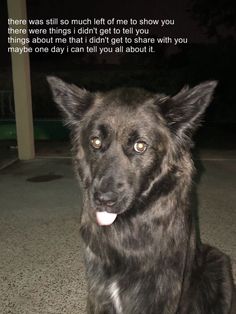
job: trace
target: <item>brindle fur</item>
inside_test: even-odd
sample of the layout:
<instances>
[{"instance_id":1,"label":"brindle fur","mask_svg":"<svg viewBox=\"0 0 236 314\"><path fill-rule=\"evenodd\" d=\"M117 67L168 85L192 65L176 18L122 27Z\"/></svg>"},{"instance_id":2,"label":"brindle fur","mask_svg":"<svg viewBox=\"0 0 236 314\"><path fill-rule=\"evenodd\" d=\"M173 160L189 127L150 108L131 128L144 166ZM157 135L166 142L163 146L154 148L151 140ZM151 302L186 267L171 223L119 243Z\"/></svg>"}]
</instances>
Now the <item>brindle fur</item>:
<instances>
[{"instance_id":1,"label":"brindle fur","mask_svg":"<svg viewBox=\"0 0 236 314\"><path fill-rule=\"evenodd\" d=\"M203 83L191 89L186 87L173 97L151 93L141 89L129 88L118 89L107 92L91 93L50 76L48 80L52 88L54 99L64 114L66 123L70 126L72 133L75 169L83 188L84 202L81 220L81 234L85 244L85 259L88 282L88 313L99 314L226 314L231 312L233 284L229 258L215 248L205 245L196 240L195 223L191 212L190 197L194 168L190 154L191 142L191 135L198 125L205 110L211 99L216 83L212 81ZM96 221L96 210L107 210L119 214L111 226L99 226ZM117 200L113 206L97 205L94 196L96 191L103 193L115 193ZM132 147L139 138L148 144L147 150L142 154L137 154ZM94 150L90 144L90 136L99 136L102 140L102 149Z\"/></svg>"}]
</instances>

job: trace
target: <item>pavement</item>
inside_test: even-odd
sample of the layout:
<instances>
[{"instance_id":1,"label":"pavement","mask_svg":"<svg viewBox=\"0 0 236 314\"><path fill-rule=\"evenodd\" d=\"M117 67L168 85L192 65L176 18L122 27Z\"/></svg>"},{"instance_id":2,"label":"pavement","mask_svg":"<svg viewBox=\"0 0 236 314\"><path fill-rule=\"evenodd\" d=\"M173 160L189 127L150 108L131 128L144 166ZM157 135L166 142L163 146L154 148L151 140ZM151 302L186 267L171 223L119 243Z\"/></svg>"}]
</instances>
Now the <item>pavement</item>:
<instances>
[{"instance_id":1,"label":"pavement","mask_svg":"<svg viewBox=\"0 0 236 314\"><path fill-rule=\"evenodd\" d=\"M86 283L83 264L82 244L79 237L79 219L81 204L81 193L73 173L71 158L61 156L45 157L41 156L34 160L26 162L16 162L0 171L0 305L0 314L80 314L85 313L86 293ZM235 151L227 152L208 152L198 152L199 159L195 162L199 172L196 178L196 194L195 205L198 209L200 228L203 241L216 246L231 257L234 273L236 279L236 157Z\"/></svg>"}]
</instances>

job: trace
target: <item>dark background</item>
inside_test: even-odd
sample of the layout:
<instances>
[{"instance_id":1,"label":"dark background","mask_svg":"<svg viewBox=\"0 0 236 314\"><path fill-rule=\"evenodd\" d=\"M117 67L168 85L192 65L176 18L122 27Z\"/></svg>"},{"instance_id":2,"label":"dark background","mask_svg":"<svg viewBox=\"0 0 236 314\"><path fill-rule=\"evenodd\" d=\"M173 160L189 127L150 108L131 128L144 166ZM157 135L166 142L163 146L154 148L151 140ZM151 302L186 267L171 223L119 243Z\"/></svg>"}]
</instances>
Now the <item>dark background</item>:
<instances>
[{"instance_id":1,"label":"dark background","mask_svg":"<svg viewBox=\"0 0 236 314\"><path fill-rule=\"evenodd\" d=\"M46 75L56 75L66 80L87 88L91 90L106 90L120 86L140 86L153 91L174 94L186 84L193 85L205 80L214 79L219 81L214 99L206 114L204 126L197 135L196 141L204 146L212 148L235 148L236 112L235 95L236 81L235 77L236 63L236 15L234 1L230 0L206 1L202 0L156 1L113 1L103 0L99 1L57 0L44 1L40 0L27 0L28 18L49 18L53 17L70 18L94 17L117 18L166 18L175 19L175 26L164 30L167 36L189 37L189 44L176 47L166 45L158 46L155 54L115 55L90 55L86 54L68 55L30 54L34 119L45 119L58 118L58 112L51 99L51 95L45 79ZM0 17L1 40L0 59L0 90L12 90L11 63L10 56L7 52L7 9L6 0L1 0ZM14 118L14 113L10 109L0 113L0 120ZM163 35L154 31L154 35Z\"/></svg>"}]
</instances>

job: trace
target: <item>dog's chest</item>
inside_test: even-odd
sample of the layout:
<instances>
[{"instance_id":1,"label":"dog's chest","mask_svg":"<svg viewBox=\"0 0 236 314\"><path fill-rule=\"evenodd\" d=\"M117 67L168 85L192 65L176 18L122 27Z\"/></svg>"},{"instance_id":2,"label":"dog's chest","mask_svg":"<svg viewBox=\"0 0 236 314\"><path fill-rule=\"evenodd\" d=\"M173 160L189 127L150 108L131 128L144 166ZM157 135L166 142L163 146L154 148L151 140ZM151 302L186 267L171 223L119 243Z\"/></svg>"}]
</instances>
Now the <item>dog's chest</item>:
<instances>
[{"instance_id":1,"label":"dog's chest","mask_svg":"<svg viewBox=\"0 0 236 314\"><path fill-rule=\"evenodd\" d=\"M109 287L109 290L111 301L115 309L117 314L122 314L122 307L120 295L120 290L117 282L115 281L111 283Z\"/></svg>"},{"instance_id":2,"label":"dog's chest","mask_svg":"<svg viewBox=\"0 0 236 314\"><path fill-rule=\"evenodd\" d=\"M115 309L117 314L122 314L122 308L120 294L120 288L118 284L115 280L111 282L104 280L105 276L104 275L103 268L97 263L97 259L95 255L90 249L89 247L86 247L86 254L85 254L87 262L87 266L88 274L92 274L91 279L91 286L96 289L95 290L94 292L103 295L102 291L107 291L106 295L105 297L109 299ZM95 269L91 266L95 266ZM95 276L95 272L96 274L98 276Z\"/></svg>"}]
</instances>

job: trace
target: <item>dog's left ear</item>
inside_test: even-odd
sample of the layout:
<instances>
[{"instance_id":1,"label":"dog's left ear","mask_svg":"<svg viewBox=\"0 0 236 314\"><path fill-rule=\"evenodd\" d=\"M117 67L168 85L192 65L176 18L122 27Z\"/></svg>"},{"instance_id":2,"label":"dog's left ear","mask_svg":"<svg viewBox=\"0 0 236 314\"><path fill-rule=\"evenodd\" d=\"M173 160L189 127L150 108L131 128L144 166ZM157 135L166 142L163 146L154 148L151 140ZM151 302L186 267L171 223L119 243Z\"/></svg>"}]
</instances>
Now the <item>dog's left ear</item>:
<instances>
[{"instance_id":1,"label":"dog's left ear","mask_svg":"<svg viewBox=\"0 0 236 314\"><path fill-rule=\"evenodd\" d=\"M217 85L217 81L207 81L196 86L190 89L188 87L184 87L178 94L171 98L166 98L160 105L161 111L167 122L171 130L180 137L192 134L199 124L200 124L202 116L210 102L211 101L214 90Z\"/></svg>"},{"instance_id":2,"label":"dog's left ear","mask_svg":"<svg viewBox=\"0 0 236 314\"><path fill-rule=\"evenodd\" d=\"M52 76L48 76L47 79L52 91L54 101L59 107L64 117L66 124L72 126L78 122L82 118L84 113L88 110L92 103L92 93L84 89L80 88L73 84L69 84L58 78Z\"/></svg>"}]
</instances>

